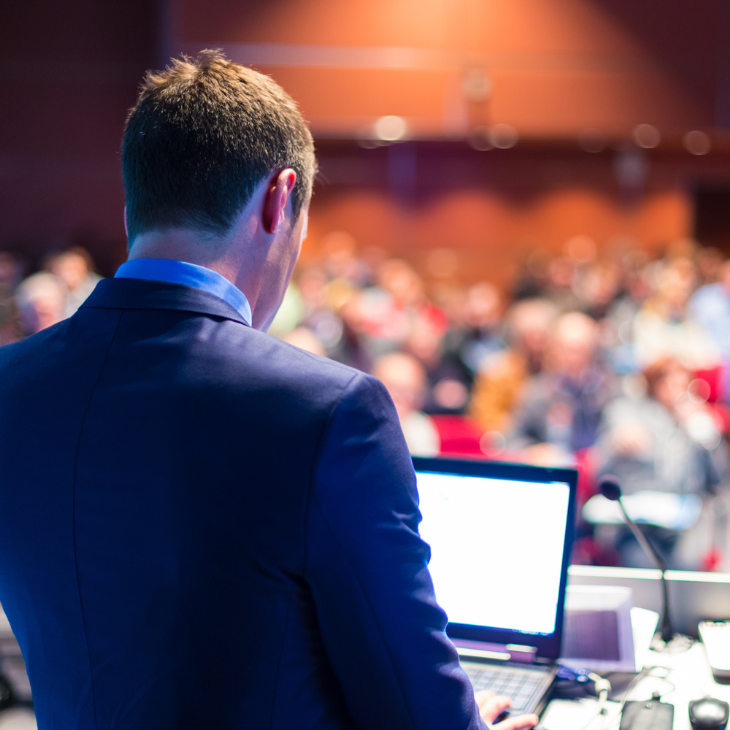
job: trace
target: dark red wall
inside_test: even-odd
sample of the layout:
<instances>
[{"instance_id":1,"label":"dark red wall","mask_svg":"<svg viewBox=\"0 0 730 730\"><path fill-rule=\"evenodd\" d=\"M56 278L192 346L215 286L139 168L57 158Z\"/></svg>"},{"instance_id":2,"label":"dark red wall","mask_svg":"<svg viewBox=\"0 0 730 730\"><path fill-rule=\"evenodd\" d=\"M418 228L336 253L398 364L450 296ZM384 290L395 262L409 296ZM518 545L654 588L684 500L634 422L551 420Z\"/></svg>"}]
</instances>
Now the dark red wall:
<instances>
[{"instance_id":1,"label":"dark red wall","mask_svg":"<svg viewBox=\"0 0 730 730\"><path fill-rule=\"evenodd\" d=\"M119 161L120 140L127 109L134 103L137 86L145 70L157 63L158 16L155 2L137 0L5 0L0 5L0 181L0 247L20 248L29 256L73 242L87 243L103 271L109 271L124 254L123 199Z\"/></svg>"},{"instance_id":2,"label":"dark red wall","mask_svg":"<svg viewBox=\"0 0 730 730\"><path fill-rule=\"evenodd\" d=\"M585 128L596 128L611 136L628 135L636 124L655 124L665 135L714 127L719 115L718 100L728 92L728 3L721 0L436 0L215 0L169 0L172 46L192 53L209 46L221 46L237 61L252 63L281 82L300 103L316 134L323 136L355 136L381 115L404 116L415 138L439 138L462 135L474 124L509 123L525 138L573 137ZM484 101L468 100L462 88L466 69L478 69L491 80L491 92Z\"/></svg>"},{"instance_id":3,"label":"dark red wall","mask_svg":"<svg viewBox=\"0 0 730 730\"><path fill-rule=\"evenodd\" d=\"M3 0L0 9L0 246L20 249L31 259L71 243L86 244L104 273L111 273L125 255L119 151L123 123L145 69L164 66L167 51L222 45L234 53L292 58L290 66L259 64L299 100L318 137L324 175L330 181L315 194L305 256L315 253L328 232L345 229L364 245L377 245L419 262L432 248L451 247L458 250L465 277L488 276L502 282L530 246L557 251L568 237L587 233L602 245L619 236L632 236L651 248L693 232L692 187L697 181L730 181L730 140L719 128L730 120L730 32L722 0L644 0L430 0L425 4L417 0L219 0ZM656 123L664 134L660 148L646 152L649 164L646 188L628 200L616 182L614 146L625 144L636 122ZM326 137L353 138L379 114L402 114L431 140L370 150ZM463 138L469 124L498 121L513 123L523 136L517 148L480 153L469 149ZM460 77L469 61L484 68L494 82L493 95L482 110L465 106ZM713 152L695 159L681 145L681 134L695 125L713 131ZM575 135L586 126L598 126L612 139L607 151L594 155L579 150ZM400 48L415 65L401 69L389 53Z\"/></svg>"}]
</instances>

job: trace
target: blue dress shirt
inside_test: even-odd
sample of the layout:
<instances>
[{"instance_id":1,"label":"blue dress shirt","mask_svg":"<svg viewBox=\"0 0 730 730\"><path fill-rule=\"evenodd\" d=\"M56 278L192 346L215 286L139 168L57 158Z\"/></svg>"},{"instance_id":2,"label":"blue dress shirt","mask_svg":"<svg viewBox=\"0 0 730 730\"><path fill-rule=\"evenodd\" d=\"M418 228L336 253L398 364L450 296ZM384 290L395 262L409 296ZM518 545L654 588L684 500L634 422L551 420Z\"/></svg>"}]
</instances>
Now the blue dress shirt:
<instances>
[{"instance_id":1,"label":"blue dress shirt","mask_svg":"<svg viewBox=\"0 0 730 730\"><path fill-rule=\"evenodd\" d=\"M205 267L177 260L167 259L140 258L131 260L121 265L115 274L115 278L129 278L160 281L192 287L208 292L222 299L236 310L250 327L252 326L252 315L249 303L244 293L219 273Z\"/></svg>"}]
</instances>

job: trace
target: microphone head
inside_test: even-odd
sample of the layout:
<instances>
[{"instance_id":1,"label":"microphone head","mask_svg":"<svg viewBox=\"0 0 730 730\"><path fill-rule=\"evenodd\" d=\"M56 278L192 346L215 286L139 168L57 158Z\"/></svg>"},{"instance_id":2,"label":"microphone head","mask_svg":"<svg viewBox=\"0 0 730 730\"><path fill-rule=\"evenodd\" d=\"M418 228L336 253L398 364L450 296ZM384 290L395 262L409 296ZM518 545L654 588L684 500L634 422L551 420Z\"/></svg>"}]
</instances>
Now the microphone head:
<instances>
[{"instance_id":1,"label":"microphone head","mask_svg":"<svg viewBox=\"0 0 730 730\"><path fill-rule=\"evenodd\" d=\"M612 501L618 501L621 497L621 489L615 476L607 475L601 479L598 485L598 488L601 494L606 498Z\"/></svg>"}]
</instances>

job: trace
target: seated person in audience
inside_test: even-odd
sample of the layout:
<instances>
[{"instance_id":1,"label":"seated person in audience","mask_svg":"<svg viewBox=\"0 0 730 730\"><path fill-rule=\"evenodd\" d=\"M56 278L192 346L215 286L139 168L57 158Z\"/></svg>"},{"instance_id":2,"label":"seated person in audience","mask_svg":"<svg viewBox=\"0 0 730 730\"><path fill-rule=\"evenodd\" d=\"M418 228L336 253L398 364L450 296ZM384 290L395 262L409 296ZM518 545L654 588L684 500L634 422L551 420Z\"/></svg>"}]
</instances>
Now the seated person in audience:
<instances>
[{"instance_id":1,"label":"seated person in audience","mask_svg":"<svg viewBox=\"0 0 730 730\"><path fill-rule=\"evenodd\" d=\"M611 365L612 370L618 374L635 373L637 369L635 352L633 342L633 327L636 316L643 307L651 292L651 278L647 269L645 257L641 252L631 251L620 259L622 281L620 292L610 306L601 322L604 352Z\"/></svg>"},{"instance_id":2,"label":"seated person in audience","mask_svg":"<svg viewBox=\"0 0 730 730\"><path fill-rule=\"evenodd\" d=\"M502 324L503 309L500 293L494 285L486 282L481 282L469 287L465 294L461 316L462 321L458 327L451 326L445 337L444 344L445 351L452 353L462 364L470 386L485 361L491 356L505 349Z\"/></svg>"},{"instance_id":3,"label":"seated person in audience","mask_svg":"<svg viewBox=\"0 0 730 730\"><path fill-rule=\"evenodd\" d=\"M383 383L393 399L407 445L412 455L425 456L438 455L440 448L440 441L438 432L431 418L421 411L427 382L425 370L416 358L406 353L390 353L379 358L374 365L372 374Z\"/></svg>"},{"instance_id":4,"label":"seated person in audience","mask_svg":"<svg viewBox=\"0 0 730 730\"><path fill-rule=\"evenodd\" d=\"M531 299L545 298L549 279L548 270L550 261L543 251L537 249L530 252L520 263L515 280L509 292L512 301L519 301Z\"/></svg>"},{"instance_id":5,"label":"seated person in audience","mask_svg":"<svg viewBox=\"0 0 730 730\"><path fill-rule=\"evenodd\" d=\"M729 385L730 369L730 261L725 261L719 269L719 281L706 284L698 289L692 297L689 306L689 313L692 318L706 333L718 350L723 368L722 394L726 399L730 393Z\"/></svg>"},{"instance_id":6,"label":"seated person in audience","mask_svg":"<svg viewBox=\"0 0 730 730\"><path fill-rule=\"evenodd\" d=\"M575 262L566 256L553 259L548 266L548 285L544 296L556 306L560 313L565 313L583 309L586 303L576 290L576 269Z\"/></svg>"},{"instance_id":7,"label":"seated person in audience","mask_svg":"<svg viewBox=\"0 0 730 730\"><path fill-rule=\"evenodd\" d=\"M697 271L698 285L704 286L716 283L723 280L724 275L722 270L725 259L724 255L719 249L709 246L701 246L696 252L694 258Z\"/></svg>"},{"instance_id":8,"label":"seated person in audience","mask_svg":"<svg viewBox=\"0 0 730 730\"><path fill-rule=\"evenodd\" d=\"M703 495L714 492L730 479L730 454L707 405L691 391L692 374L677 359L665 357L658 360L644 371L646 390L644 394L625 395L614 400L605 409L596 446L597 477L607 474L616 476L626 496L645 491ZM623 564L638 567L652 567L628 531L622 529L616 542ZM649 526L649 530L656 546L671 564L678 532Z\"/></svg>"},{"instance_id":9,"label":"seated person in audience","mask_svg":"<svg viewBox=\"0 0 730 730\"><path fill-rule=\"evenodd\" d=\"M18 288L16 294L16 299L20 317L21 328L24 335L30 335L41 331L63 320L66 316L66 302L67 290L62 280L52 274L45 272L39 272L25 279Z\"/></svg>"},{"instance_id":10,"label":"seated person in audience","mask_svg":"<svg viewBox=\"0 0 730 730\"><path fill-rule=\"evenodd\" d=\"M550 302L540 299L525 299L513 305L506 317L506 337L509 347L484 359L476 379L469 408L470 413L485 429L505 433L510 429L513 413L522 397L525 386L530 378L543 371L550 332L558 311Z\"/></svg>"},{"instance_id":11,"label":"seated person in audience","mask_svg":"<svg viewBox=\"0 0 730 730\"><path fill-rule=\"evenodd\" d=\"M67 288L67 292L65 311L65 317L71 316L87 298L101 279L95 272L92 260L88 252L83 247L74 247L53 256L46 262L46 269L63 281Z\"/></svg>"},{"instance_id":12,"label":"seated person in audience","mask_svg":"<svg viewBox=\"0 0 730 730\"><path fill-rule=\"evenodd\" d=\"M673 357L690 369L711 367L719 362L717 349L704 329L695 321L688 316L687 307L696 279L693 263L688 259L676 259L659 268L656 277L656 291L635 317L633 324L633 340L637 365L641 370L662 357Z\"/></svg>"},{"instance_id":13,"label":"seated person in audience","mask_svg":"<svg viewBox=\"0 0 730 730\"><path fill-rule=\"evenodd\" d=\"M604 261L595 263L586 270L580 282L578 289L585 304L583 311L597 321L603 320L608 314L619 296L620 284L620 267L614 262Z\"/></svg>"},{"instance_id":14,"label":"seated person in audience","mask_svg":"<svg viewBox=\"0 0 730 730\"><path fill-rule=\"evenodd\" d=\"M598 325L584 313L572 312L559 317L552 333L547 368L531 380L526 389L524 399L515 415L514 426L508 442L512 448L521 449L540 444L548 444L567 455L586 449L594 444L603 408L616 394L615 378L598 361Z\"/></svg>"},{"instance_id":15,"label":"seated person in audience","mask_svg":"<svg viewBox=\"0 0 730 730\"><path fill-rule=\"evenodd\" d=\"M444 349L444 328L427 317L419 317L413 323L412 329L405 345L405 351L417 359L422 367L426 377L426 384L422 400L422 409L425 413L433 415L462 415L468 403L471 380L467 369L455 352Z\"/></svg>"}]
</instances>

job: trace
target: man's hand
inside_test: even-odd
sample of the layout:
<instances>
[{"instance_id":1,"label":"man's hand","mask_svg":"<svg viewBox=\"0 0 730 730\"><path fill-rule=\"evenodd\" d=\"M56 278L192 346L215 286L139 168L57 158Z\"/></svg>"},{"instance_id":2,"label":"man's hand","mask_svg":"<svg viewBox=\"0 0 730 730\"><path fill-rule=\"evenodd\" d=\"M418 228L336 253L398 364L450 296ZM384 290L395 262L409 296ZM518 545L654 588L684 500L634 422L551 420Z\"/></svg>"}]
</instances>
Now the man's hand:
<instances>
[{"instance_id":1,"label":"man's hand","mask_svg":"<svg viewBox=\"0 0 730 730\"><path fill-rule=\"evenodd\" d=\"M507 698L502 696L498 696L493 692L489 690L485 690L475 693L476 701L480 711L480 715L490 728L494 728L494 730L528 730L538 724L539 719L536 714L531 714L514 717L511 717L493 726L494 720L511 706L511 701Z\"/></svg>"}]
</instances>

